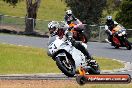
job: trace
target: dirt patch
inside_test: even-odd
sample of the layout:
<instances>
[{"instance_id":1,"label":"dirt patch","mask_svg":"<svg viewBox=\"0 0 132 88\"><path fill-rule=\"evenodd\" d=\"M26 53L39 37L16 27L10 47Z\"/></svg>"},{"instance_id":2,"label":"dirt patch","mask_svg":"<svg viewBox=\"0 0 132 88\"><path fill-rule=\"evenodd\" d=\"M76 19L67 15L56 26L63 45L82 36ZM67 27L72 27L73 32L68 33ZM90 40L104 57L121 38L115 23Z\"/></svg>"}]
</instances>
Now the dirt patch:
<instances>
[{"instance_id":1,"label":"dirt patch","mask_svg":"<svg viewBox=\"0 0 132 88\"><path fill-rule=\"evenodd\" d=\"M17 27L10 25L0 25L0 33L6 33L10 34L23 35L31 36L38 37L43 37L48 38L49 37L49 33L47 32L42 32L39 30L35 30L31 33L29 33L25 32L25 29L21 29L18 27Z\"/></svg>"},{"instance_id":2,"label":"dirt patch","mask_svg":"<svg viewBox=\"0 0 132 88\"><path fill-rule=\"evenodd\" d=\"M77 81L69 80L60 80L62 81L58 80L0 80L0 88L72 88L70 87L75 88L79 87L79 85L75 82Z\"/></svg>"},{"instance_id":3,"label":"dirt patch","mask_svg":"<svg viewBox=\"0 0 132 88\"><path fill-rule=\"evenodd\" d=\"M20 31L24 31L24 29L19 29L21 28L11 25L0 25L0 29L6 29L11 31L15 31L19 32Z\"/></svg>"},{"instance_id":4,"label":"dirt patch","mask_svg":"<svg viewBox=\"0 0 132 88\"><path fill-rule=\"evenodd\" d=\"M128 84L84 84L86 85L81 86L78 84L77 83L75 80L0 80L0 88L132 88L132 83Z\"/></svg>"}]
</instances>

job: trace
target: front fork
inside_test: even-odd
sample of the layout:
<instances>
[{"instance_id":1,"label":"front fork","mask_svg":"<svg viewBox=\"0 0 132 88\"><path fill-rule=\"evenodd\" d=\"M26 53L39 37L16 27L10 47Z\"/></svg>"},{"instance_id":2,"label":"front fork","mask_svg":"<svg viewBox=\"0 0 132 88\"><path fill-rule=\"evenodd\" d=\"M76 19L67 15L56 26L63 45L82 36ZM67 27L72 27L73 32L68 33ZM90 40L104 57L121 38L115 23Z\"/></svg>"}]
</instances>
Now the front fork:
<instances>
[{"instance_id":1,"label":"front fork","mask_svg":"<svg viewBox=\"0 0 132 88\"><path fill-rule=\"evenodd\" d=\"M125 46L126 45L126 41L124 41L128 38L127 37L125 34L123 37L122 35L119 39L122 46Z\"/></svg>"},{"instance_id":2,"label":"front fork","mask_svg":"<svg viewBox=\"0 0 132 88\"><path fill-rule=\"evenodd\" d=\"M112 40L116 42L115 43L119 45L120 46L124 46L125 44L125 38L127 38L127 36L126 35L120 36L115 35L114 37L116 37Z\"/></svg>"}]
</instances>

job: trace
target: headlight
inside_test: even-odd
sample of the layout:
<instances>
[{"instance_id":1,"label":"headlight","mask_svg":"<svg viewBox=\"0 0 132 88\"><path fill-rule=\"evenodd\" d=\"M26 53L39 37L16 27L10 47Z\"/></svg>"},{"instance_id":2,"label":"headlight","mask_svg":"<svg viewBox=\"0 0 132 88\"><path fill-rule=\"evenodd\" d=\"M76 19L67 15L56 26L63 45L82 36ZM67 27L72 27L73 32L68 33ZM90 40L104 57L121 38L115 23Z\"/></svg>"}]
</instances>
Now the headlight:
<instances>
[{"instance_id":1,"label":"headlight","mask_svg":"<svg viewBox=\"0 0 132 88\"><path fill-rule=\"evenodd\" d=\"M122 36L122 33L121 33L119 34L118 35L118 36Z\"/></svg>"},{"instance_id":2,"label":"headlight","mask_svg":"<svg viewBox=\"0 0 132 88\"><path fill-rule=\"evenodd\" d=\"M121 34L119 32L115 32L115 35Z\"/></svg>"},{"instance_id":3,"label":"headlight","mask_svg":"<svg viewBox=\"0 0 132 88\"><path fill-rule=\"evenodd\" d=\"M127 33L124 31L123 30L122 35L125 35Z\"/></svg>"},{"instance_id":4,"label":"headlight","mask_svg":"<svg viewBox=\"0 0 132 88\"><path fill-rule=\"evenodd\" d=\"M119 30L118 32L119 34L122 33L122 30Z\"/></svg>"}]
</instances>

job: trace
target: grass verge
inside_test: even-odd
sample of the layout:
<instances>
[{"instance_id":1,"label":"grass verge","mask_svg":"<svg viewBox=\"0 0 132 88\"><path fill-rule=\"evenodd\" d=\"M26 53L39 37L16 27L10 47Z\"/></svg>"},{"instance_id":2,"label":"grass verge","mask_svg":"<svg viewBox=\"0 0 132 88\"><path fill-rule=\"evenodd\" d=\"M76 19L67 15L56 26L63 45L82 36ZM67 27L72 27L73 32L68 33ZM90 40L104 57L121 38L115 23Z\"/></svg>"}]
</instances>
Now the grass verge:
<instances>
[{"instance_id":1,"label":"grass verge","mask_svg":"<svg viewBox=\"0 0 132 88\"><path fill-rule=\"evenodd\" d=\"M47 55L46 50L38 48L34 48L21 46L12 45L4 44L0 44L0 74L11 74L28 73L53 73L60 72L60 71L57 67L54 61L48 56ZM121 68L124 66L123 64L116 61L110 60L112 59L100 58L96 57L96 59L99 64L101 68L101 70L109 70Z\"/></svg>"},{"instance_id":2,"label":"grass verge","mask_svg":"<svg viewBox=\"0 0 132 88\"><path fill-rule=\"evenodd\" d=\"M112 60L108 58L100 57L95 57L95 58L99 65L101 70L111 70L121 68L125 67L124 66L123 64L115 60Z\"/></svg>"},{"instance_id":3,"label":"grass verge","mask_svg":"<svg viewBox=\"0 0 132 88\"><path fill-rule=\"evenodd\" d=\"M129 41L132 42L132 38L128 38Z\"/></svg>"}]
</instances>

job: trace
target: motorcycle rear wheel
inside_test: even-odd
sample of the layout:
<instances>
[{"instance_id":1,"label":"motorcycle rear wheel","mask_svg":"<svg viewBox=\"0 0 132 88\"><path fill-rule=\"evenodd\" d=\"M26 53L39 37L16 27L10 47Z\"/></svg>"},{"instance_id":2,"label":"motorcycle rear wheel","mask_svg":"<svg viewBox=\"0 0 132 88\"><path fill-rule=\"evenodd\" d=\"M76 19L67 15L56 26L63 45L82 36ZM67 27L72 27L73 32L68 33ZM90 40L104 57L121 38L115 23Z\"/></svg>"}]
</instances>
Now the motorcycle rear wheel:
<instances>
[{"instance_id":1,"label":"motorcycle rear wheel","mask_svg":"<svg viewBox=\"0 0 132 88\"><path fill-rule=\"evenodd\" d=\"M91 69L87 72L90 74L100 74L100 68L98 64L99 63L96 63L94 64L98 66L96 68L91 65ZM93 70L94 70L94 71L93 72Z\"/></svg>"}]
</instances>

